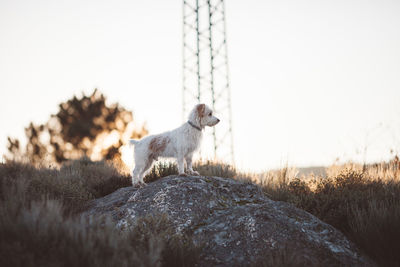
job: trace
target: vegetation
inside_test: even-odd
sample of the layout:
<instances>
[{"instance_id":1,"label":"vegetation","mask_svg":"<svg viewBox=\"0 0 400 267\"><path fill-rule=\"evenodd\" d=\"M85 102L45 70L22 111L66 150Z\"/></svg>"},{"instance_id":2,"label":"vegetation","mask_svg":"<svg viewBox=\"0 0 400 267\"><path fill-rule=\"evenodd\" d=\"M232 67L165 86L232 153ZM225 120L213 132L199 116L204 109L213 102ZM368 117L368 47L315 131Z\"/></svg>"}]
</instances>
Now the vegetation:
<instances>
[{"instance_id":1,"label":"vegetation","mask_svg":"<svg viewBox=\"0 0 400 267\"><path fill-rule=\"evenodd\" d=\"M85 209L86 204L92 199L101 197L111 193L119 188L129 186L131 183L128 176L118 172L114 165L103 161L93 162L86 158L82 158L84 159L67 162L60 169L48 168L38 168L28 164L14 162L10 162L0 165L0 199L5 199L5 194L10 190L17 187L20 191L21 199L26 199L26 206L32 201L41 201L43 198L56 200L62 204L63 211L68 214L74 215Z\"/></svg>"},{"instance_id":2,"label":"vegetation","mask_svg":"<svg viewBox=\"0 0 400 267\"><path fill-rule=\"evenodd\" d=\"M372 165L373 166L362 166L354 164L349 164L342 166L332 166L327 171L328 177L316 177L312 175L306 177L296 178L293 172L287 168L278 172L271 172L260 175L254 179L260 183L265 191L272 199L289 202L309 212L343 232L350 239L358 245L361 249L381 266L398 266L400 262L400 245L398 241L400 237L400 165L397 156L392 162Z\"/></svg>"},{"instance_id":3,"label":"vegetation","mask_svg":"<svg viewBox=\"0 0 400 267\"><path fill-rule=\"evenodd\" d=\"M0 165L0 266L128 266L192 266L198 261L201 249L192 243L190 236L176 235L172 230L167 215L152 214L138 220L133 228L126 230L129 234L122 234L115 229L107 218L96 220L90 224L80 219L77 215L86 208L90 200L104 196L122 187L130 185L130 176L120 172L120 167L105 161L94 162L86 158L67 162L59 168L44 168L11 161ZM400 226L400 165L397 157L393 162L365 167L349 164L342 166L333 166L327 169L327 178L310 175L298 178L294 169L286 168L282 170L260 174L242 174L230 165L210 162L197 163L194 168L204 175L227 177L238 179L251 179L258 184L271 199L289 202L311 213L340 230L381 266L398 266L400 259L399 250ZM290 257L291 253L287 251L261 260L255 264L259 266L274 266L278 265L297 266L298 260ZM177 173L175 164L167 163L159 163L151 169L145 180L151 182L168 175Z\"/></svg>"},{"instance_id":4,"label":"vegetation","mask_svg":"<svg viewBox=\"0 0 400 267\"><path fill-rule=\"evenodd\" d=\"M83 159L66 163L59 169L37 168L27 164L12 162L0 165L0 266L192 266L198 260L200 249L194 245L189 237L183 234L177 235L168 218L165 214L151 214L136 221L133 227L122 233L116 229L109 218L94 218L90 223L80 218L77 214L82 211L90 200L106 195L121 187L130 185L130 178L119 173L113 165L105 162L93 162L87 159Z\"/></svg>"},{"instance_id":5,"label":"vegetation","mask_svg":"<svg viewBox=\"0 0 400 267\"><path fill-rule=\"evenodd\" d=\"M194 164L193 168L204 176L216 176L226 178L235 178L239 179L236 169L231 165L220 162L215 162L207 161L205 162L198 162ZM144 179L145 183L152 182L162 177L170 175L176 175L178 172L177 165L173 163L169 162L157 162L151 169Z\"/></svg>"},{"instance_id":6,"label":"vegetation","mask_svg":"<svg viewBox=\"0 0 400 267\"><path fill-rule=\"evenodd\" d=\"M316 176L312 174L298 178L296 169L290 168L258 174L241 173L231 166L226 164L213 162L197 163L194 168L204 175L250 180L260 185L264 191L271 199L291 203L299 208L307 211L340 230L370 257L382 266L398 266L400 262L400 245L398 241L400 237L400 161L396 156L391 162L366 166L349 163L341 166L332 166L327 169L327 177ZM283 254L268 256L255 265L262 266L302 266L300 259L293 259L290 252L282 252ZM162 163L153 168L147 177L153 181L161 177L177 173L176 166L172 164Z\"/></svg>"}]
</instances>

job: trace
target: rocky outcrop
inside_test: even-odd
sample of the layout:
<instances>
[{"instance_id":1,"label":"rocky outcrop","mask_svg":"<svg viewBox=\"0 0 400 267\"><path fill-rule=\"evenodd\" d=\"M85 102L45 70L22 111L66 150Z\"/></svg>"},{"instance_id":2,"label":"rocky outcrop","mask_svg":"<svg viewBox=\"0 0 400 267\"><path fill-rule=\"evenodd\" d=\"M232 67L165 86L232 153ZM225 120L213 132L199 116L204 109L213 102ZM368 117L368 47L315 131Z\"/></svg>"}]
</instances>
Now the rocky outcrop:
<instances>
[{"instance_id":1,"label":"rocky outcrop","mask_svg":"<svg viewBox=\"0 0 400 267\"><path fill-rule=\"evenodd\" d=\"M105 197L95 200L85 215L110 215L116 223L117 227L125 228L136 218L153 213L167 213L177 232L190 233L196 243L204 245L200 266L241 266L268 261L269 258L290 258L292 262L297 262L301 265L322 266L373 266L373 263L361 255L358 249L339 231L310 214L287 203L270 200L259 187L248 182L216 177L191 177L169 176L149 184L142 188L129 187L120 189Z\"/></svg>"}]
</instances>

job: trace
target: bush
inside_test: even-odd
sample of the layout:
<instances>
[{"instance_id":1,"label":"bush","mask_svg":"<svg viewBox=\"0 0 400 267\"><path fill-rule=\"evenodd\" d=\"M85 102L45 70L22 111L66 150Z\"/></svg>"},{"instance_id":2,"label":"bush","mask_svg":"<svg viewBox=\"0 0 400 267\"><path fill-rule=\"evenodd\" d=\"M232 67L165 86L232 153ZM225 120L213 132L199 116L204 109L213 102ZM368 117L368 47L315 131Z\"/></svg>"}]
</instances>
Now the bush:
<instances>
[{"instance_id":1,"label":"bush","mask_svg":"<svg viewBox=\"0 0 400 267\"><path fill-rule=\"evenodd\" d=\"M60 201L63 205L64 212L75 214L85 209L86 205L89 200L107 195L122 187L129 186L131 182L128 176L119 173L113 165L103 161L93 162L85 158L79 160L71 161L63 165L60 170L45 168L36 168L24 163L12 162L0 165L0 184L1 188L7 188L19 182L23 182L27 184L24 194L28 200L40 200L44 197ZM0 193L0 197L2 197L2 193Z\"/></svg>"},{"instance_id":2,"label":"bush","mask_svg":"<svg viewBox=\"0 0 400 267\"><path fill-rule=\"evenodd\" d=\"M396 200L396 201L387 200L381 201L371 200L367 202L366 207L354 207L351 209L350 226L352 239L370 256L383 266L398 266L400 261L399 251L400 247L399 243L400 237L400 201Z\"/></svg>"},{"instance_id":3,"label":"bush","mask_svg":"<svg viewBox=\"0 0 400 267\"><path fill-rule=\"evenodd\" d=\"M226 178L239 178L239 174L235 168L231 165L225 163L219 162L205 161L207 162L199 162L195 164L194 165L194 170L196 170L203 176L216 176Z\"/></svg>"},{"instance_id":4,"label":"bush","mask_svg":"<svg viewBox=\"0 0 400 267\"><path fill-rule=\"evenodd\" d=\"M193 165L193 169L198 171L202 176L216 176L226 178L237 178L238 174L235 168L231 165L223 163L219 163L209 161L205 162L198 162ZM152 182L164 177L171 175L178 175L178 169L176 163L167 161L165 162L161 161L156 163L151 169L148 174L144 178L144 182L148 183Z\"/></svg>"},{"instance_id":5,"label":"bush","mask_svg":"<svg viewBox=\"0 0 400 267\"><path fill-rule=\"evenodd\" d=\"M108 219L94 220L89 224L75 216L85 209L90 200L104 196L122 187L130 186L130 177L119 172L113 164L102 161L96 162L84 158L66 163L60 169L44 168L36 168L24 163L10 162L0 165L0 266L171 266L194 266L199 259L201 247L194 245L190 236L175 234L166 215L154 214L138 219L132 228L121 234ZM370 166L364 169L353 167L328 170L330 176L326 178L310 176L300 179L288 168L263 175L261 186L268 196L275 200L286 201L311 213L342 231L372 258L382 266L397 266L400 261L399 246L400 232L400 174L398 165L386 165L382 167ZM220 163L207 162L195 164L194 169L206 176L216 176L234 178L248 178L252 175L239 173L234 167ZM288 251L282 254L273 254L258 259L256 266L272 266L279 265L298 266L297 262L308 264L305 259L298 259ZM177 174L176 164L162 162L155 165L146 177L146 182L151 182L165 176Z\"/></svg>"},{"instance_id":6,"label":"bush","mask_svg":"<svg viewBox=\"0 0 400 267\"><path fill-rule=\"evenodd\" d=\"M122 232L116 228L109 218L91 218L90 223L78 216L72 216L67 212L71 207L67 197L73 197L79 199L85 191L91 197L99 192L92 188L99 185L93 181L89 182L84 180L96 177L101 174L109 174L104 177L115 177L113 169L101 163L82 162L73 162L59 171L45 169L39 170L23 164L14 163L0 168L2 181L0 204L0 266L193 266L198 260L201 249L193 244L190 237L183 234L177 236L167 216L162 214L150 215L139 219L135 222L133 227ZM97 166L98 173L93 174L88 170ZM50 195L55 196L57 200L48 199ZM109 181L103 177L102 182ZM62 191L68 189L69 194ZM43 178L45 182L38 180ZM63 180L69 181L64 184Z\"/></svg>"},{"instance_id":7,"label":"bush","mask_svg":"<svg viewBox=\"0 0 400 267\"><path fill-rule=\"evenodd\" d=\"M400 254L396 251L400 251L400 232L399 228L400 222L400 182L398 168L385 167L385 171L373 169L377 166L362 170L353 166L334 173L334 175L326 178L306 177L302 179L288 177L284 171L268 177L270 181L263 181L263 189L274 200L290 202L299 208L307 211L340 230L352 240L372 258L383 266L397 266L400 261ZM393 170L388 173L388 169Z\"/></svg>"},{"instance_id":8,"label":"bush","mask_svg":"<svg viewBox=\"0 0 400 267\"><path fill-rule=\"evenodd\" d=\"M157 162L151 169L148 174L144 177L144 181L147 183L153 182L163 177L165 177L171 175L177 175L178 173L178 169L176 164L171 162L164 162L160 161L162 162Z\"/></svg>"}]
</instances>

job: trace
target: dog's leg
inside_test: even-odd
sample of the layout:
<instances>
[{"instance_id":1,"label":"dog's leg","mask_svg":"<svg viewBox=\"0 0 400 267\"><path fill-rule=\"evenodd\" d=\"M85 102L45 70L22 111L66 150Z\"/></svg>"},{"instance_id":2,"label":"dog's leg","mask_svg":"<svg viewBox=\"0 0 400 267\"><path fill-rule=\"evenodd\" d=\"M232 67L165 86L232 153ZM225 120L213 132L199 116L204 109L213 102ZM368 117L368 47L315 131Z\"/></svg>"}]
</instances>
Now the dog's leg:
<instances>
[{"instance_id":1,"label":"dog's leg","mask_svg":"<svg viewBox=\"0 0 400 267\"><path fill-rule=\"evenodd\" d=\"M140 177L139 182L140 182L145 185L145 183L143 179L145 175L148 170L152 165L154 160L152 160L154 159L150 156L146 162L145 165L140 174Z\"/></svg>"},{"instance_id":2,"label":"dog's leg","mask_svg":"<svg viewBox=\"0 0 400 267\"><path fill-rule=\"evenodd\" d=\"M146 161L145 163L142 158L137 157L135 160L135 167L132 173L132 185L135 186L136 184L143 183L143 174L146 169L145 170L146 165Z\"/></svg>"},{"instance_id":3,"label":"dog's leg","mask_svg":"<svg viewBox=\"0 0 400 267\"><path fill-rule=\"evenodd\" d=\"M187 175L184 171L184 157L181 155L179 155L177 159L178 171L180 176L187 176Z\"/></svg>"},{"instance_id":4,"label":"dog's leg","mask_svg":"<svg viewBox=\"0 0 400 267\"><path fill-rule=\"evenodd\" d=\"M133 187L138 181L139 183L139 176L140 172L138 167L137 164L132 172L132 183Z\"/></svg>"},{"instance_id":5,"label":"dog's leg","mask_svg":"<svg viewBox=\"0 0 400 267\"><path fill-rule=\"evenodd\" d=\"M143 174L146 170L147 160L139 155L139 153L135 154L135 167L132 173L132 182L133 186L137 185L138 184L143 183Z\"/></svg>"},{"instance_id":6,"label":"dog's leg","mask_svg":"<svg viewBox=\"0 0 400 267\"><path fill-rule=\"evenodd\" d=\"M192 154L190 154L185 157L185 158L187 165L187 169L189 174L197 176L201 176L200 175L196 170L195 172L192 168Z\"/></svg>"}]
</instances>

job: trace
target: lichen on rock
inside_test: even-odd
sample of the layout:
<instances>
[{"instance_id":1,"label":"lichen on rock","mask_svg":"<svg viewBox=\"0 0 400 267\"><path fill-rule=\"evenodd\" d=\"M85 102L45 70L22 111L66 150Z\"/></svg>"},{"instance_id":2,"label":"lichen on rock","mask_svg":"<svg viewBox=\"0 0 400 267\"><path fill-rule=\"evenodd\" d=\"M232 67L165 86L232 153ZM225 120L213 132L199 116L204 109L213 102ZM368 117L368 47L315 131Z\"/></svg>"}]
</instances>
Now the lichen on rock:
<instances>
[{"instance_id":1,"label":"lichen on rock","mask_svg":"<svg viewBox=\"0 0 400 267\"><path fill-rule=\"evenodd\" d=\"M254 264L274 255L286 255L290 258L312 266L375 266L372 262L367 258L339 231L310 214L285 202L273 201L266 196L259 187L251 183L232 179L216 177L192 177L168 176L149 184L142 188L129 187L120 189L109 195L93 201L90 209L82 216L110 215L118 227L125 228L137 218L151 214L166 213L177 233L183 233L191 235L195 243L202 244L203 248L199 266L240 266Z\"/></svg>"}]
</instances>

